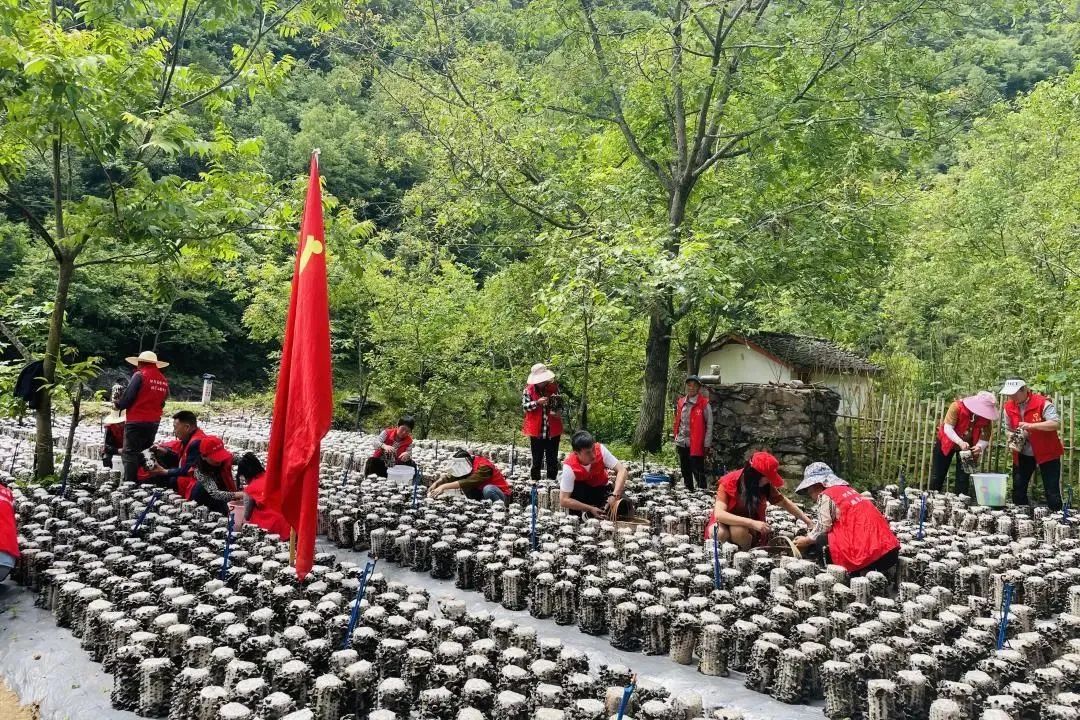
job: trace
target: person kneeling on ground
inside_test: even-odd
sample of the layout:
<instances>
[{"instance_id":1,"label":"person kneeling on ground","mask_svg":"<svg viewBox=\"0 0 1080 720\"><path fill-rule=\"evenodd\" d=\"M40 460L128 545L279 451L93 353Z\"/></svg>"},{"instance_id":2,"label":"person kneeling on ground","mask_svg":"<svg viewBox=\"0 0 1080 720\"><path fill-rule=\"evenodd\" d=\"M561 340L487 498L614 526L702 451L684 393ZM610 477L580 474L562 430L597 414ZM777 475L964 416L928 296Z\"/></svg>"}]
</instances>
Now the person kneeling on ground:
<instances>
[{"instance_id":1,"label":"person kneeling on ground","mask_svg":"<svg viewBox=\"0 0 1080 720\"><path fill-rule=\"evenodd\" d=\"M2 582L14 568L20 556L16 518L14 506L14 497L12 491L7 485L0 483L0 582Z\"/></svg>"},{"instance_id":2,"label":"person kneeling on ground","mask_svg":"<svg viewBox=\"0 0 1080 720\"><path fill-rule=\"evenodd\" d=\"M832 563L844 567L851 576L860 576L872 571L886 572L898 564L899 543L888 522L871 501L834 474L826 463L816 462L805 469L803 482L795 489L799 495L807 495L816 502L815 512L817 520L808 536L798 538L795 542L797 548L804 552L815 546L827 550Z\"/></svg>"},{"instance_id":3,"label":"person kneeling on ground","mask_svg":"<svg viewBox=\"0 0 1080 720\"><path fill-rule=\"evenodd\" d=\"M459 450L454 455L451 461L448 473L434 483L428 491L429 496L435 497L448 490L460 489L466 497L475 500L497 500L508 504L511 494L511 488L502 472L488 459L478 455L470 455L467 451Z\"/></svg>"},{"instance_id":4,"label":"person kneeling on ground","mask_svg":"<svg viewBox=\"0 0 1080 720\"><path fill-rule=\"evenodd\" d=\"M237 479L243 482L243 496L245 508L245 520L283 539L290 538L291 525L279 511L265 507L266 481L265 467L252 452L243 454L237 464Z\"/></svg>"},{"instance_id":5,"label":"person kneeling on ground","mask_svg":"<svg viewBox=\"0 0 1080 720\"><path fill-rule=\"evenodd\" d=\"M374 475L387 478L387 468L398 464L416 467L411 457L410 449L413 441L412 432L415 422L412 416L404 416L398 420L397 426L383 430L376 439L372 456L365 462L364 476Z\"/></svg>"},{"instance_id":6,"label":"person kneeling on ground","mask_svg":"<svg viewBox=\"0 0 1080 720\"><path fill-rule=\"evenodd\" d=\"M778 471L780 462L768 452L756 452L742 468L730 472L719 479L713 512L705 533L706 539L711 539L715 530L719 542L732 542L744 550L765 544L772 530L766 521L766 510L769 503L779 506L811 528L813 524L807 515L778 490L785 485Z\"/></svg>"},{"instance_id":7,"label":"person kneeling on ground","mask_svg":"<svg viewBox=\"0 0 1080 720\"><path fill-rule=\"evenodd\" d=\"M231 468L234 456L224 446L220 438L210 435L201 438L199 460L194 472L197 483L192 491L190 499L224 515L229 513L228 502L243 499L244 494L237 491Z\"/></svg>"},{"instance_id":8,"label":"person kneeling on ground","mask_svg":"<svg viewBox=\"0 0 1080 720\"><path fill-rule=\"evenodd\" d=\"M610 515L612 507L617 507L618 517L628 516L632 510L632 504L623 500L623 493L628 476L628 470L606 447L596 441L588 431L578 430L571 438L571 451L564 460L560 477L560 506L571 511L590 514L599 518ZM613 489L609 484L608 470L613 470L617 473Z\"/></svg>"}]
</instances>

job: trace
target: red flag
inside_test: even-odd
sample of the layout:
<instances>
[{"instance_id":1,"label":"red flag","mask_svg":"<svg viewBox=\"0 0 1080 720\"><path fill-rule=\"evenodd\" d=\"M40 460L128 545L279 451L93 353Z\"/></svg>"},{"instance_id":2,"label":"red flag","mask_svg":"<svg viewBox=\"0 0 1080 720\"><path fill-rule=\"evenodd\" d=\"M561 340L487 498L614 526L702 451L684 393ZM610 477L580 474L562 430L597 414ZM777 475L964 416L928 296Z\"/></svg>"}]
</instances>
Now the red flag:
<instances>
[{"instance_id":1,"label":"red flag","mask_svg":"<svg viewBox=\"0 0 1080 720\"><path fill-rule=\"evenodd\" d=\"M297 574L302 580L312 567L317 526L318 484L321 440L330 428L332 416L332 387L327 276L320 180L317 154L312 154L309 183L301 225L270 435L267 466L266 505L281 512L297 534L295 566Z\"/></svg>"}]
</instances>

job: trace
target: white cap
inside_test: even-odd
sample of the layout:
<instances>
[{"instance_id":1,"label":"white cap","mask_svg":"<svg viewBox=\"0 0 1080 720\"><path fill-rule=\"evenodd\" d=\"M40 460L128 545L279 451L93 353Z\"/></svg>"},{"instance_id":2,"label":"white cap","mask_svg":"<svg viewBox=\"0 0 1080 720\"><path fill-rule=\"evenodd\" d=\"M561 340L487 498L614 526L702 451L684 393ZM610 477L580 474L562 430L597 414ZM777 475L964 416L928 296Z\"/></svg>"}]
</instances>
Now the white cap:
<instances>
[{"instance_id":1,"label":"white cap","mask_svg":"<svg viewBox=\"0 0 1080 720\"><path fill-rule=\"evenodd\" d=\"M1000 395L1010 396L1027 386L1024 380L1018 378L1014 378L1006 381L999 392Z\"/></svg>"}]
</instances>

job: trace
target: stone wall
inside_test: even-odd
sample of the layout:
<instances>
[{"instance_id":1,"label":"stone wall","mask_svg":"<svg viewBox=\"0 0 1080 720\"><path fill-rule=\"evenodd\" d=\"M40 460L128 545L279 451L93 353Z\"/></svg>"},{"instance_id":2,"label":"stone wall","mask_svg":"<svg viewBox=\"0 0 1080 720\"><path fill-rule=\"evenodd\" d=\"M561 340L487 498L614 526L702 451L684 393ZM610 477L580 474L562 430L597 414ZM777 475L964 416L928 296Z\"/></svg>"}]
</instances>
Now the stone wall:
<instances>
[{"instance_id":1,"label":"stone wall","mask_svg":"<svg viewBox=\"0 0 1080 720\"><path fill-rule=\"evenodd\" d=\"M823 461L837 468L839 456L839 439L835 420L841 398L834 390L818 386L775 384L734 384L710 386L710 403L714 413L714 432L713 445L720 459L729 470L741 466L752 453L759 450L769 451L779 459L781 474L790 482L801 478L803 469L812 462Z\"/></svg>"}]
</instances>

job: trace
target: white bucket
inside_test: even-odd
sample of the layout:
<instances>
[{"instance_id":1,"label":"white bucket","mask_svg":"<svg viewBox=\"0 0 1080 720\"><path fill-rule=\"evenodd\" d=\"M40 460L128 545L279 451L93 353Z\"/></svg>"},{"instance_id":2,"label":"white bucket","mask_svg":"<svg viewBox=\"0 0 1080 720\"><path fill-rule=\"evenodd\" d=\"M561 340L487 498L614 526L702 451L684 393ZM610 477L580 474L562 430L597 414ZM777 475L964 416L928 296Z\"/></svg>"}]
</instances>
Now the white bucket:
<instances>
[{"instance_id":1,"label":"white bucket","mask_svg":"<svg viewBox=\"0 0 1080 720\"><path fill-rule=\"evenodd\" d=\"M997 507L1002 507L1006 505L1006 499L1007 475L999 473L973 473L971 477L975 492L977 503L982 506Z\"/></svg>"},{"instance_id":2,"label":"white bucket","mask_svg":"<svg viewBox=\"0 0 1080 720\"><path fill-rule=\"evenodd\" d=\"M400 485L407 485L412 483L416 471L413 467L406 465L396 465L387 469L387 477L390 481Z\"/></svg>"}]
</instances>

